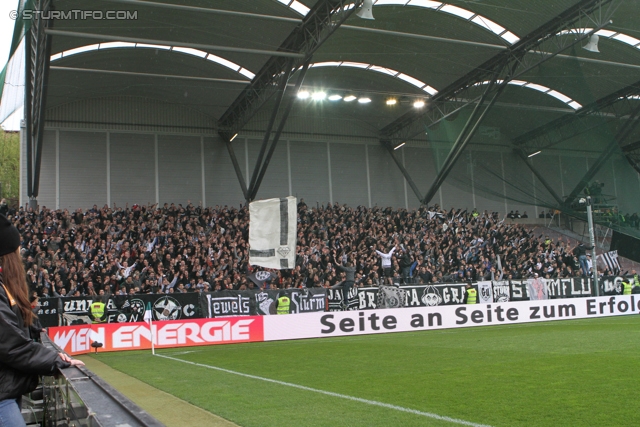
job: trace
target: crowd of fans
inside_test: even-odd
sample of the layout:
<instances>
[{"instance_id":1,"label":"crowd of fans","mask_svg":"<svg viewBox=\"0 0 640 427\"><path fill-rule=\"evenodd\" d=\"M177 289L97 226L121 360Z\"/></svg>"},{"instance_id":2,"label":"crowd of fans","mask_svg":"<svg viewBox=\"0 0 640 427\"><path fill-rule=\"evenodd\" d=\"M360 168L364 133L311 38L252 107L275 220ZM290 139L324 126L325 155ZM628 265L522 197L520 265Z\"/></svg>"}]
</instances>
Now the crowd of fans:
<instances>
[{"instance_id":1,"label":"crowd of fans","mask_svg":"<svg viewBox=\"0 0 640 427\"><path fill-rule=\"evenodd\" d=\"M190 204L180 205L115 207L92 208L86 211L50 210L44 207L37 211L22 208L7 213L22 235L22 252L31 290L41 296L91 296L105 294L170 293L252 288L256 286L247 276L253 272L248 256L249 215L246 207L216 207L204 208ZM394 280L403 283L457 283L480 280L498 280L521 279L535 276L551 278L583 275L572 247L566 242L534 235L532 229L500 218L497 213L440 209L437 205L409 211L404 209L352 207L336 204L309 208L302 199L298 205L297 261L294 269L273 271L270 288L309 287L330 287L344 280L335 264L355 266L355 286L374 286L384 283L379 252L387 254L395 247L391 260Z\"/></svg>"}]
</instances>

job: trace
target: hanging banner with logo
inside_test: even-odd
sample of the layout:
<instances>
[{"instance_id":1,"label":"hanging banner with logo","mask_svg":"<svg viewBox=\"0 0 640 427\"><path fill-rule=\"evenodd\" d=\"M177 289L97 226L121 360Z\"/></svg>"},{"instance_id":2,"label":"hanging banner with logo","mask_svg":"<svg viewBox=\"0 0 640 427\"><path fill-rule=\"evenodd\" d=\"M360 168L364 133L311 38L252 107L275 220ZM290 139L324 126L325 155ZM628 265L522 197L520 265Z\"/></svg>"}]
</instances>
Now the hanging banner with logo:
<instances>
[{"instance_id":1,"label":"hanging banner with logo","mask_svg":"<svg viewBox=\"0 0 640 427\"><path fill-rule=\"evenodd\" d=\"M481 281L477 283L478 291L478 303L480 304L493 303L493 287L491 281Z\"/></svg>"},{"instance_id":2,"label":"hanging banner with logo","mask_svg":"<svg viewBox=\"0 0 640 427\"><path fill-rule=\"evenodd\" d=\"M527 284L528 288L527 288L529 296L529 300L534 301L545 300L549 299L548 294L547 287L544 279L534 278L536 279L528 279Z\"/></svg>"},{"instance_id":3,"label":"hanging banner with logo","mask_svg":"<svg viewBox=\"0 0 640 427\"><path fill-rule=\"evenodd\" d=\"M492 286L493 302L509 302L511 299L511 290L509 281L492 281Z\"/></svg>"},{"instance_id":4,"label":"hanging banner with logo","mask_svg":"<svg viewBox=\"0 0 640 427\"><path fill-rule=\"evenodd\" d=\"M151 303L151 309L153 321L174 320L205 317L201 314L199 299L201 294L194 292L189 293L157 294L145 294L122 296L117 295L112 297L119 311L116 321L121 322L138 322L144 320L144 314L147 303Z\"/></svg>"},{"instance_id":5,"label":"hanging banner with logo","mask_svg":"<svg viewBox=\"0 0 640 427\"><path fill-rule=\"evenodd\" d=\"M377 306L380 308L397 308L404 307L406 300L406 290L400 288L395 286L389 286L381 285L378 291Z\"/></svg>"},{"instance_id":6,"label":"hanging banner with logo","mask_svg":"<svg viewBox=\"0 0 640 427\"><path fill-rule=\"evenodd\" d=\"M295 197L290 196L285 198L254 201L249 204L250 221L249 230L249 263L267 268L280 269L291 269L295 267L297 228L297 201Z\"/></svg>"},{"instance_id":7,"label":"hanging banner with logo","mask_svg":"<svg viewBox=\"0 0 640 427\"><path fill-rule=\"evenodd\" d=\"M326 293L328 304L328 311L343 311L343 307L342 305L344 301L343 296L343 290L340 286L335 288L330 288L326 289ZM349 290L348 297L347 310L358 310L362 309L359 301L362 294L363 289L354 286Z\"/></svg>"}]
</instances>

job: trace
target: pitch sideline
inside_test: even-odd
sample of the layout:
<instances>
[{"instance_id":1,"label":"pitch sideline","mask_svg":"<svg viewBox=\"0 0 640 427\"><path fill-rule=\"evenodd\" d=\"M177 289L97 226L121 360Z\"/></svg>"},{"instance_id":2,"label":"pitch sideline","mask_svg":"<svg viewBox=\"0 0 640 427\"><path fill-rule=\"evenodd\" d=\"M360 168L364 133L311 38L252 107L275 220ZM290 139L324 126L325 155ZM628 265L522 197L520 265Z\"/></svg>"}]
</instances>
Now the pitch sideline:
<instances>
[{"instance_id":1,"label":"pitch sideline","mask_svg":"<svg viewBox=\"0 0 640 427\"><path fill-rule=\"evenodd\" d=\"M463 420L426 412L416 410L386 403L345 395L338 393L322 390L300 385L258 376L253 375L230 370L214 366L198 363L160 354L155 355L159 357L184 363L196 366L219 371L252 379L264 381L312 392L340 398L371 405L413 414L438 420L471 427L492 427L488 425L475 423Z\"/></svg>"}]
</instances>

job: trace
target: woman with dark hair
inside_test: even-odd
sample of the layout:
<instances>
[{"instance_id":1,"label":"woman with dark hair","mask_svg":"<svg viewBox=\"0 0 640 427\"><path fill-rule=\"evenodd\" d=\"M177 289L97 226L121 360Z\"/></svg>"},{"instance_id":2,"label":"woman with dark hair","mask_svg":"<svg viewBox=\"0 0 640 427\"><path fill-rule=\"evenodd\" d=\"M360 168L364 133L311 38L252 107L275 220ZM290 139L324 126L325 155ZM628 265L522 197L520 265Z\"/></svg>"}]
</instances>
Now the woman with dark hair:
<instances>
[{"instance_id":1,"label":"woman with dark hair","mask_svg":"<svg viewBox=\"0 0 640 427\"><path fill-rule=\"evenodd\" d=\"M0 215L0 427L15 427L26 426L21 414L21 396L34 390L38 384L39 375L54 375L59 369L71 366L83 365L83 362L72 359L64 353L57 353L34 341L31 337L32 327L36 318L31 307L23 262L19 252L20 236L18 231L5 216Z\"/></svg>"}]
</instances>

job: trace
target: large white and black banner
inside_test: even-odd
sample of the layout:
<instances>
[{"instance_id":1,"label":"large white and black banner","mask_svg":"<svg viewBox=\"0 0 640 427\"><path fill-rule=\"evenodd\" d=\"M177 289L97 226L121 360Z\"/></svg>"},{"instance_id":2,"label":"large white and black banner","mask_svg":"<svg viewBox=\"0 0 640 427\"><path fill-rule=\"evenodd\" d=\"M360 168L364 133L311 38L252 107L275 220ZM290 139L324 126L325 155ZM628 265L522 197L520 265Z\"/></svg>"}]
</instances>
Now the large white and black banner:
<instances>
[{"instance_id":1,"label":"large white and black banner","mask_svg":"<svg viewBox=\"0 0 640 427\"><path fill-rule=\"evenodd\" d=\"M203 312L208 313L207 317L217 317L259 315L276 315L276 302L280 296L287 296L290 300L290 313L301 313L321 311L326 311L326 292L325 288L301 289L293 288L284 290L236 291L228 290L209 293L204 294L203 302L205 306Z\"/></svg>"},{"instance_id":2,"label":"large white and black banner","mask_svg":"<svg viewBox=\"0 0 640 427\"><path fill-rule=\"evenodd\" d=\"M250 249L249 254L249 264L275 269L290 269L295 267L297 228L297 217L296 198L291 196L286 198L262 200L250 203L249 208L250 215L249 238Z\"/></svg>"}]
</instances>

